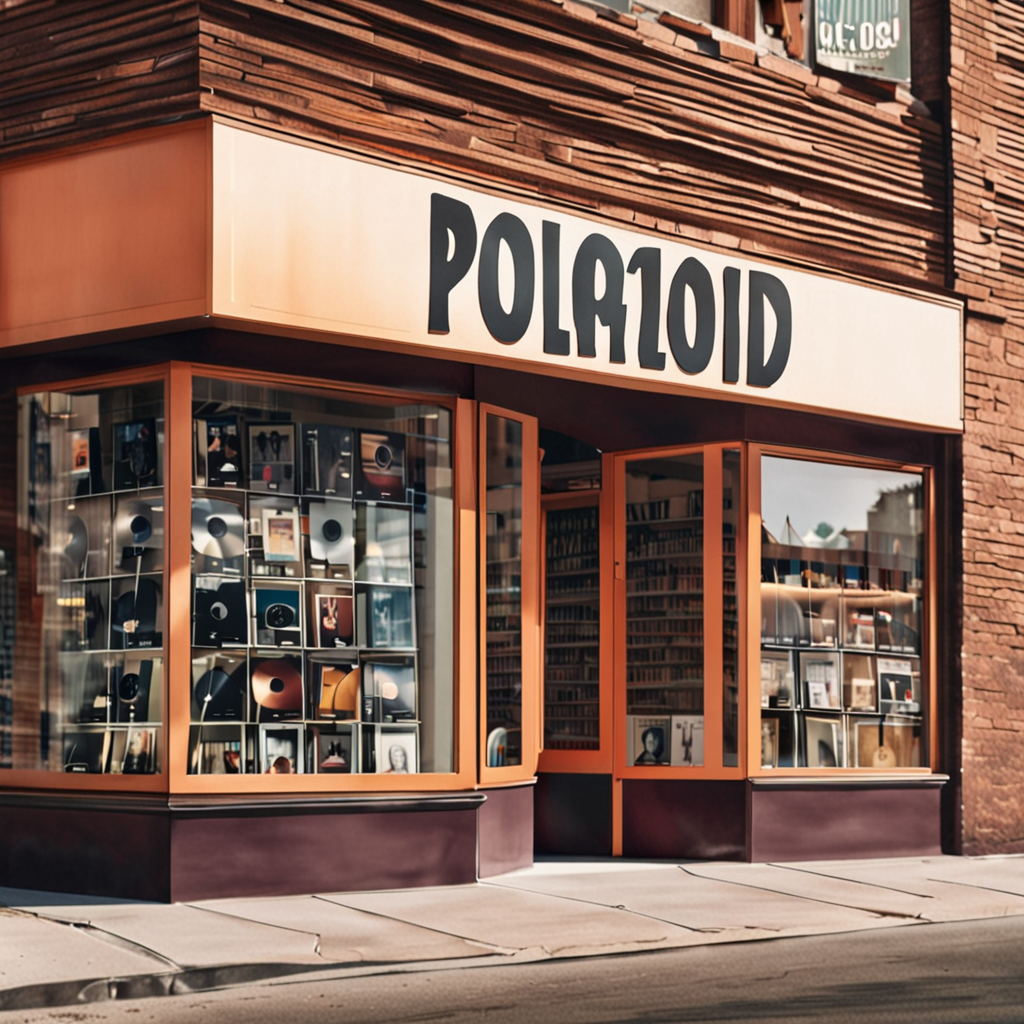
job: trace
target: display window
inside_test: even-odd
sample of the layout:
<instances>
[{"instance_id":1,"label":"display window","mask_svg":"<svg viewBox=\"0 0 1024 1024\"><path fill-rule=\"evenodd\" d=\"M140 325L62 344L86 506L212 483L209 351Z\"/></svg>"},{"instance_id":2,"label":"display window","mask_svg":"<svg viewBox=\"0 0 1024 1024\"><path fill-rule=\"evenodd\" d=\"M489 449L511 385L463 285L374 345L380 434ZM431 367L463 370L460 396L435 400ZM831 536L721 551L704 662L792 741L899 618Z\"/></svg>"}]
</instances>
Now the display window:
<instances>
[{"instance_id":1,"label":"display window","mask_svg":"<svg viewBox=\"0 0 1024 1024\"><path fill-rule=\"evenodd\" d=\"M921 468L830 462L800 454L765 451L757 455L760 516L758 605L760 610L758 671L751 678L761 736L751 731L752 772L856 770L927 770L932 743L927 724L930 705L928 494L929 474Z\"/></svg>"},{"instance_id":2,"label":"display window","mask_svg":"<svg viewBox=\"0 0 1024 1024\"><path fill-rule=\"evenodd\" d=\"M491 406L481 404L479 421L481 534L480 539L481 646L481 782L504 783L533 778L541 742L540 688L539 553L539 455L536 420Z\"/></svg>"},{"instance_id":3,"label":"display window","mask_svg":"<svg viewBox=\"0 0 1024 1024\"><path fill-rule=\"evenodd\" d=\"M11 637L6 675L9 728L3 764L14 772L43 772L88 777L91 788L158 786L166 767L165 478L165 384L162 378L135 377L108 384L72 386L21 394L17 400L17 501L12 521L18 572L10 577L8 614L14 613L3 631Z\"/></svg>"}]
</instances>

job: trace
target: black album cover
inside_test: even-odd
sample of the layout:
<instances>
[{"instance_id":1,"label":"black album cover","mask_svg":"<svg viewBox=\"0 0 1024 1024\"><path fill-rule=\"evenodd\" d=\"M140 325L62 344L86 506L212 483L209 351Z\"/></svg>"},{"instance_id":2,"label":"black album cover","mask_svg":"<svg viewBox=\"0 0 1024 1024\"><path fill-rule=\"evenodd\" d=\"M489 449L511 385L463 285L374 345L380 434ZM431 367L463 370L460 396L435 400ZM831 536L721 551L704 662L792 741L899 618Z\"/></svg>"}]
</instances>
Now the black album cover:
<instances>
[{"instance_id":1,"label":"black album cover","mask_svg":"<svg viewBox=\"0 0 1024 1024\"><path fill-rule=\"evenodd\" d=\"M159 679L154 679L154 661L150 659L141 659L128 657L122 665L115 665L111 671L110 686L110 700L112 711L111 720L119 722L144 722L150 720L150 702L155 683L159 684Z\"/></svg>"},{"instance_id":2,"label":"black album cover","mask_svg":"<svg viewBox=\"0 0 1024 1024\"><path fill-rule=\"evenodd\" d=\"M413 661L409 659L401 662L365 662L362 667L364 693L369 691L375 699L374 711L380 716L374 720L390 723L416 719L416 682Z\"/></svg>"},{"instance_id":3,"label":"black album cover","mask_svg":"<svg viewBox=\"0 0 1024 1024\"><path fill-rule=\"evenodd\" d=\"M256 625L256 643L260 646L301 646L301 592L297 589L286 589L257 585L254 592Z\"/></svg>"},{"instance_id":4,"label":"black album cover","mask_svg":"<svg viewBox=\"0 0 1024 1024\"><path fill-rule=\"evenodd\" d=\"M212 655L193 659L192 717L194 721L206 722L215 721L239 721L243 719L248 675L246 656Z\"/></svg>"},{"instance_id":5,"label":"black album cover","mask_svg":"<svg viewBox=\"0 0 1024 1024\"><path fill-rule=\"evenodd\" d=\"M249 424L248 430L250 453L250 490L282 493L296 494L295 465L295 424L279 422Z\"/></svg>"},{"instance_id":6,"label":"black album cover","mask_svg":"<svg viewBox=\"0 0 1024 1024\"><path fill-rule=\"evenodd\" d=\"M360 621L361 641L367 647L399 649L413 647L412 588L379 586L362 589L357 593L357 613Z\"/></svg>"},{"instance_id":7,"label":"black album cover","mask_svg":"<svg viewBox=\"0 0 1024 1024\"><path fill-rule=\"evenodd\" d=\"M122 490L159 485L158 472L157 429L154 417L141 420L114 425L114 457L113 462L114 490Z\"/></svg>"},{"instance_id":8,"label":"black album cover","mask_svg":"<svg viewBox=\"0 0 1024 1024\"><path fill-rule=\"evenodd\" d=\"M145 500L123 497L118 500L114 520L114 551L115 573L131 573L159 571L163 568L163 497L150 497Z\"/></svg>"},{"instance_id":9,"label":"black album cover","mask_svg":"<svg viewBox=\"0 0 1024 1024\"><path fill-rule=\"evenodd\" d=\"M248 618L245 585L243 581L213 577L200 577L195 580L194 603L194 645L201 647L247 646L248 641Z\"/></svg>"},{"instance_id":10,"label":"black album cover","mask_svg":"<svg viewBox=\"0 0 1024 1024\"><path fill-rule=\"evenodd\" d=\"M354 431L347 427L317 424L305 424L301 426L303 441L303 492L309 494L348 498L352 496L352 480Z\"/></svg>"},{"instance_id":11,"label":"black album cover","mask_svg":"<svg viewBox=\"0 0 1024 1024\"><path fill-rule=\"evenodd\" d=\"M197 482L210 487L231 487L240 486L242 482L242 460L238 416L219 416L197 420L195 429L197 453L196 466Z\"/></svg>"},{"instance_id":12,"label":"black album cover","mask_svg":"<svg viewBox=\"0 0 1024 1024\"><path fill-rule=\"evenodd\" d=\"M150 649L162 647L162 599L160 583L155 577L146 576L136 579L128 578L115 582L111 604L111 625L110 648L115 649Z\"/></svg>"},{"instance_id":13,"label":"black album cover","mask_svg":"<svg viewBox=\"0 0 1024 1024\"><path fill-rule=\"evenodd\" d=\"M395 502L405 502L405 440L404 435L361 431L359 437L359 473L357 478L355 496L363 500L385 500Z\"/></svg>"}]
</instances>

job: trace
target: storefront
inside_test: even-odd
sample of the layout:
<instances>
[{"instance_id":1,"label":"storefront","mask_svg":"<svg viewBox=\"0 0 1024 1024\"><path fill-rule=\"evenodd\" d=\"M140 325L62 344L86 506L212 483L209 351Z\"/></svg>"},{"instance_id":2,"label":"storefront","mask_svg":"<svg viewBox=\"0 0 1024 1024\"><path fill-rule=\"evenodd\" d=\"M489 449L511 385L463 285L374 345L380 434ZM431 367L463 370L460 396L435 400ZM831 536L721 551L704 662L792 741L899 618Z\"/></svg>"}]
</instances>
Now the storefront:
<instances>
[{"instance_id":1,"label":"storefront","mask_svg":"<svg viewBox=\"0 0 1024 1024\"><path fill-rule=\"evenodd\" d=\"M536 846L548 852L769 859L938 852L946 697L956 682L942 646L951 566L941 543L954 480L946 451L963 424L961 306L949 300L681 244L656 231L628 230L483 180L471 189L426 168L398 167L210 118L4 167L0 235L9 268L2 333L14 379L1 413L18 450L3 471L2 541L16 586L9 766L0 774L6 829L0 844L0 881L167 898L463 882L528 863Z\"/></svg>"}]
</instances>

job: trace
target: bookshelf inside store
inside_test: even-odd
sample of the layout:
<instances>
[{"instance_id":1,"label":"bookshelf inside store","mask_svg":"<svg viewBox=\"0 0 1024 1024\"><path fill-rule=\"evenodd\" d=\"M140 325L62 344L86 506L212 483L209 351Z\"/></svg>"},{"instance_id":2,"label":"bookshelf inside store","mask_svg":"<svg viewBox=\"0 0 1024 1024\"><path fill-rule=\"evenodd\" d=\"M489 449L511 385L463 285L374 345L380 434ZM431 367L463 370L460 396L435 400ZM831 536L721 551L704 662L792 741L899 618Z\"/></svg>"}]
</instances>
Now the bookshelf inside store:
<instances>
[{"instance_id":1,"label":"bookshelf inside store","mask_svg":"<svg viewBox=\"0 0 1024 1024\"><path fill-rule=\"evenodd\" d=\"M924 587L924 480L920 474L765 457L762 461L761 670L761 767L912 769L926 763L923 742L922 634Z\"/></svg>"},{"instance_id":2,"label":"bookshelf inside store","mask_svg":"<svg viewBox=\"0 0 1024 1024\"><path fill-rule=\"evenodd\" d=\"M600 746L600 606L599 511L595 496L594 505L569 508L549 507L546 512L545 637L544 676L545 748L553 750L597 750Z\"/></svg>"},{"instance_id":3,"label":"bookshelf inside store","mask_svg":"<svg viewBox=\"0 0 1024 1024\"><path fill-rule=\"evenodd\" d=\"M704 716L704 496L703 454L696 454L629 462L626 471L626 620L627 764L640 766L669 765L698 766L703 764Z\"/></svg>"}]
</instances>

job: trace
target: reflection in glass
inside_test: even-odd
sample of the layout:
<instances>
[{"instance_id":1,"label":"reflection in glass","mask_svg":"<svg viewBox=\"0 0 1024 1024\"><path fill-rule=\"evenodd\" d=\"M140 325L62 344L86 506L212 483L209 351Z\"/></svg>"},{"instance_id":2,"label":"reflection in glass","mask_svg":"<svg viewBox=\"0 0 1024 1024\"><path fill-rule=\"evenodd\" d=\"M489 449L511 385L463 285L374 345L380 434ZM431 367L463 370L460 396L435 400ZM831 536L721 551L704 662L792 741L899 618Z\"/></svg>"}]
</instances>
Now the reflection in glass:
<instances>
[{"instance_id":1,"label":"reflection in glass","mask_svg":"<svg viewBox=\"0 0 1024 1024\"><path fill-rule=\"evenodd\" d=\"M7 592L12 612L16 597L21 628L0 691L0 730L0 766L95 774L150 774L160 771L164 697L163 523L164 423L163 383L156 382L77 393L45 392L20 397L18 510L32 537L35 556L16 590L13 577ZM0 630L7 634L13 615Z\"/></svg>"},{"instance_id":2,"label":"reflection in glass","mask_svg":"<svg viewBox=\"0 0 1024 1024\"><path fill-rule=\"evenodd\" d=\"M780 765L789 762L782 736L791 726L798 765L812 767L846 766L903 767L920 763L922 697L920 693L921 622L924 587L924 480L920 474L770 457L762 459L762 562L761 583L762 721L778 721ZM864 730L869 716L878 711L904 716L897 731L878 732L881 754L868 757ZM782 658L789 661L785 679L795 672L791 711L783 712L783 689L775 689ZM899 738L895 746L885 744L885 735Z\"/></svg>"},{"instance_id":3,"label":"reflection in glass","mask_svg":"<svg viewBox=\"0 0 1024 1024\"><path fill-rule=\"evenodd\" d=\"M738 765L739 651L739 618L737 588L737 543L739 524L741 485L741 460L739 450L725 450L722 455L723 491L723 517L722 540L723 577L723 764L728 767Z\"/></svg>"},{"instance_id":4,"label":"reflection in glass","mask_svg":"<svg viewBox=\"0 0 1024 1024\"><path fill-rule=\"evenodd\" d=\"M626 651L628 764L644 765L703 765L704 727L703 536L704 495L703 455L694 455L629 462L626 473Z\"/></svg>"},{"instance_id":5,"label":"reflection in glass","mask_svg":"<svg viewBox=\"0 0 1024 1024\"><path fill-rule=\"evenodd\" d=\"M522 761L522 593L523 431L521 422L489 414L486 418L486 706L486 764L492 767L519 765Z\"/></svg>"}]
</instances>

